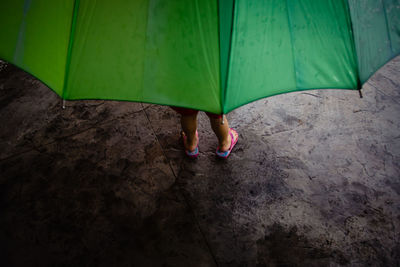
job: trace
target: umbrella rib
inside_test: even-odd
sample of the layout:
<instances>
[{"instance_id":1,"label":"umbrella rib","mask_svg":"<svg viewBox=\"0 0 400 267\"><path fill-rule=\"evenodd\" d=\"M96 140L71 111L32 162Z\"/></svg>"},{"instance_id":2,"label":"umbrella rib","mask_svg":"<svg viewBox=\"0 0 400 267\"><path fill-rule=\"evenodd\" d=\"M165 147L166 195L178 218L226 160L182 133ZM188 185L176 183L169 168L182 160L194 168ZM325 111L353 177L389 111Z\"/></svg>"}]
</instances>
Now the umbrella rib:
<instances>
[{"instance_id":1,"label":"umbrella rib","mask_svg":"<svg viewBox=\"0 0 400 267\"><path fill-rule=\"evenodd\" d=\"M72 50L74 39L76 24L79 8L80 0L75 0L74 3L71 25L67 54L65 68L64 81L62 93L62 99L66 100L66 92L70 67L72 54Z\"/></svg>"},{"instance_id":2,"label":"umbrella rib","mask_svg":"<svg viewBox=\"0 0 400 267\"><path fill-rule=\"evenodd\" d=\"M392 57L394 53L392 43L390 31L388 18L387 16L387 12L385 2L385 0L382 0L381 2L382 4L383 12L385 20L386 28L387 32L387 36L389 44L390 52L391 50L391 53Z\"/></svg>"},{"instance_id":3,"label":"umbrella rib","mask_svg":"<svg viewBox=\"0 0 400 267\"><path fill-rule=\"evenodd\" d=\"M289 2L290 1L286 0L286 6L288 25L289 29L291 46L292 52L293 70L294 71L295 83L296 91L298 88L298 80L296 68L295 50L294 47L294 40L292 28L292 23L291 14L289 10L290 6Z\"/></svg>"}]
</instances>

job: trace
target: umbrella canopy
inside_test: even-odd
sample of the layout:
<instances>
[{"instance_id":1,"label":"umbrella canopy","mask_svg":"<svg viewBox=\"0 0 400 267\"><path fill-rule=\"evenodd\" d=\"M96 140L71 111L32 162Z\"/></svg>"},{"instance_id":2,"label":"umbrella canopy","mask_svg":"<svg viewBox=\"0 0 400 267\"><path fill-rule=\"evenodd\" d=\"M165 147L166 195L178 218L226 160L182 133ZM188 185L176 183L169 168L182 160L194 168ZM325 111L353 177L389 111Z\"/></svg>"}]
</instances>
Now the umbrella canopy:
<instances>
[{"instance_id":1,"label":"umbrella canopy","mask_svg":"<svg viewBox=\"0 0 400 267\"><path fill-rule=\"evenodd\" d=\"M400 52L400 0L114 0L1 0L0 5L0 57L18 66L40 79L64 99L102 99L136 101L184 107L218 113L226 113L242 105L258 99L278 94L300 90L329 88L358 89L381 66Z\"/></svg>"}]
</instances>

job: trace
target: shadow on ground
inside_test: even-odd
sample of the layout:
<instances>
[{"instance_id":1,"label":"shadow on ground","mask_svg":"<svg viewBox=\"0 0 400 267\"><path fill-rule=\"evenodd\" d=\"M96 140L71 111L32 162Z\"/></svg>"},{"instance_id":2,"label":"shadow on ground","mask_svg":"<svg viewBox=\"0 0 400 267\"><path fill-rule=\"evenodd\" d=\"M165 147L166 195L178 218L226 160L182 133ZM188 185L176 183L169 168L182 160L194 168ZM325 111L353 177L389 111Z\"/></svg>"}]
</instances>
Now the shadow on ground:
<instances>
[{"instance_id":1,"label":"shadow on ground","mask_svg":"<svg viewBox=\"0 0 400 267\"><path fill-rule=\"evenodd\" d=\"M400 163L400 59L396 58L380 70L363 88L364 98L360 99L355 91L334 90L306 91L271 97L239 108L228 115L229 122L240 134L239 143L228 161L218 160L214 154L217 144L204 113L199 116L200 156L197 160L186 159L181 148L179 117L167 107L145 104L109 101L87 101L67 102L66 109L62 109L60 99L50 90L31 76L12 66L0 65L0 198L0 253L5 266L369 266L398 266L400 262Z\"/></svg>"}]
</instances>

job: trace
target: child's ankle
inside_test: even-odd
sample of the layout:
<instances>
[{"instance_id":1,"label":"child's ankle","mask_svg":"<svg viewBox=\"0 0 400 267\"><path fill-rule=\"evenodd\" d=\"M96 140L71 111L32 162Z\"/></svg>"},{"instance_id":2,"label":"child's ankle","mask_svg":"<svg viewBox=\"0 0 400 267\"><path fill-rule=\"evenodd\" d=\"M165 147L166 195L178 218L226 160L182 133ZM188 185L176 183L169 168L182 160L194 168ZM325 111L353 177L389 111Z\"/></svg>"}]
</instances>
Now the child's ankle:
<instances>
[{"instance_id":1,"label":"child's ankle","mask_svg":"<svg viewBox=\"0 0 400 267\"><path fill-rule=\"evenodd\" d=\"M220 151L225 151L229 150L231 143L231 137L232 136L228 135L227 139L222 141L221 143L220 141L219 148L220 146Z\"/></svg>"}]
</instances>

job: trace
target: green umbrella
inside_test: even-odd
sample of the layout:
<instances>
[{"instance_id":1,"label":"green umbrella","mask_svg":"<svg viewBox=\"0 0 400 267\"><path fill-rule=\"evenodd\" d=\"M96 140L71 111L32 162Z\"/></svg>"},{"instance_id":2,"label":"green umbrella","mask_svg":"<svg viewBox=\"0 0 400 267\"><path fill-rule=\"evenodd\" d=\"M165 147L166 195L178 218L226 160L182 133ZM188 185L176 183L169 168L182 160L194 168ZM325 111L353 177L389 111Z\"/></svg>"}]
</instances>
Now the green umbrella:
<instances>
[{"instance_id":1,"label":"green umbrella","mask_svg":"<svg viewBox=\"0 0 400 267\"><path fill-rule=\"evenodd\" d=\"M64 99L102 99L136 101L184 107L218 113L226 113L242 105L258 99L278 94L300 90L329 88L360 89L363 83L381 66L400 52L400 0L113 0L0 0L0 57L16 65L40 79Z\"/></svg>"}]
</instances>

